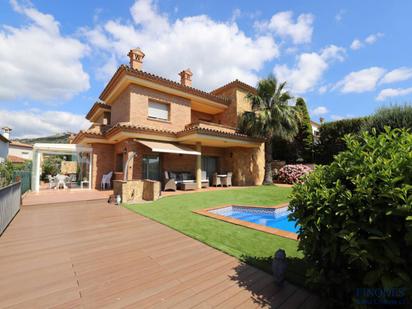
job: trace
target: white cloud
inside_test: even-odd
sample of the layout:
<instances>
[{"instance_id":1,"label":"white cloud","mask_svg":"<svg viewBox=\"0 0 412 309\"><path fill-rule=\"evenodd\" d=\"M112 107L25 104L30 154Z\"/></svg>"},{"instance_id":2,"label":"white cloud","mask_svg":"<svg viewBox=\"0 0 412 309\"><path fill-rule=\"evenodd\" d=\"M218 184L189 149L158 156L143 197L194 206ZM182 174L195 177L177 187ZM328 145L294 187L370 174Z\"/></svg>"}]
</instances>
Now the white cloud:
<instances>
[{"instance_id":1,"label":"white cloud","mask_svg":"<svg viewBox=\"0 0 412 309\"><path fill-rule=\"evenodd\" d=\"M355 50L359 49L363 46L362 42L359 39L355 39L351 44L350 48L353 50Z\"/></svg>"},{"instance_id":2,"label":"white cloud","mask_svg":"<svg viewBox=\"0 0 412 309\"><path fill-rule=\"evenodd\" d=\"M258 23L256 26L262 30L267 30L272 31L278 35L283 38L290 38L294 44L298 44L307 43L311 42L313 30L313 26L314 16L311 14L303 14L299 15L295 22L293 19L293 11L284 11L276 14L271 17L270 21Z\"/></svg>"},{"instance_id":3,"label":"white cloud","mask_svg":"<svg viewBox=\"0 0 412 309\"><path fill-rule=\"evenodd\" d=\"M324 85L320 87L319 87L318 91L320 95L321 94L326 93L328 91L329 87L328 85Z\"/></svg>"},{"instance_id":4,"label":"white cloud","mask_svg":"<svg viewBox=\"0 0 412 309\"><path fill-rule=\"evenodd\" d=\"M351 92L359 93L374 90L377 84L378 80L382 77L385 72L384 68L376 67L372 67L354 72L352 72L344 77L343 79L336 84L335 89L339 89L343 93L353 93Z\"/></svg>"},{"instance_id":5,"label":"white cloud","mask_svg":"<svg viewBox=\"0 0 412 309\"><path fill-rule=\"evenodd\" d=\"M380 32L377 32L379 33L371 34L364 39L365 40L354 39L351 44L350 48L353 50L357 50L363 47L367 44L371 45L375 43L380 38L384 36L384 34Z\"/></svg>"},{"instance_id":6,"label":"white cloud","mask_svg":"<svg viewBox=\"0 0 412 309\"><path fill-rule=\"evenodd\" d=\"M404 96L410 94L412 94L412 87L408 88L389 88L381 90L377 97L376 98L377 100L382 101L388 98L390 98L400 96Z\"/></svg>"},{"instance_id":7,"label":"white cloud","mask_svg":"<svg viewBox=\"0 0 412 309\"><path fill-rule=\"evenodd\" d=\"M43 111L35 109L31 110L19 111L0 110L0 118L2 121L2 125L12 127L12 138L28 138L42 136L46 136L66 132L77 132L81 129L87 128L90 124L84 117L84 115L79 115L68 112L56 111Z\"/></svg>"},{"instance_id":8,"label":"white cloud","mask_svg":"<svg viewBox=\"0 0 412 309\"><path fill-rule=\"evenodd\" d=\"M407 80L412 78L412 68L405 67L402 67L395 69L385 74L380 83L383 84L393 83Z\"/></svg>"},{"instance_id":9,"label":"white cloud","mask_svg":"<svg viewBox=\"0 0 412 309\"><path fill-rule=\"evenodd\" d=\"M368 36L365 40L365 43L369 44L373 44L379 39L377 38L383 37L384 34L379 32L378 33L372 34Z\"/></svg>"},{"instance_id":10,"label":"white cloud","mask_svg":"<svg viewBox=\"0 0 412 309\"><path fill-rule=\"evenodd\" d=\"M130 24L115 20L111 20L103 25L98 25L92 29L83 29L84 34L92 45L106 54L105 61L113 63L113 59L125 63L128 59L126 55L130 49L139 46L146 54L143 65L144 70L158 74L174 80L179 80L178 74L182 69L190 68L194 74L193 79L193 86L210 90L237 78L253 85L258 81L258 72L266 62L278 56L278 48L271 35L264 34L253 37L248 36L240 30L235 22L218 22L205 15L187 17L170 21L166 15L160 13L151 0L138 0L130 9L134 22Z\"/></svg>"},{"instance_id":11,"label":"white cloud","mask_svg":"<svg viewBox=\"0 0 412 309\"><path fill-rule=\"evenodd\" d=\"M299 55L295 67L290 68L286 65L276 65L273 70L274 73L277 78L282 81L287 81L288 85L292 92L298 93L302 93L313 90L320 80L332 61L343 61L345 51L343 48L331 45L318 52L306 53Z\"/></svg>"},{"instance_id":12,"label":"white cloud","mask_svg":"<svg viewBox=\"0 0 412 309\"><path fill-rule=\"evenodd\" d=\"M342 116L344 115L338 115L334 114L330 116L331 119L335 121L341 120L345 119L354 118L355 116L351 114L349 114Z\"/></svg>"},{"instance_id":13,"label":"white cloud","mask_svg":"<svg viewBox=\"0 0 412 309\"><path fill-rule=\"evenodd\" d=\"M318 106L320 107L317 107L311 111L311 114L314 116L318 116L323 115L328 113L329 111L326 107L322 106Z\"/></svg>"},{"instance_id":14,"label":"white cloud","mask_svg":"<svg viewBox=\"0 0 412 309\"><path fill-rule=\"evenodd\" d=\"M337 115L334 114L330 116L331 119L335 121L341 120L346 118L345 116Z\"/></svg>"},{"instance_id":15,"label":"white cloud","mask_svg":"<svg viewBox=\"0 0 412 309\"><path fill-rule=\"evenodd\" d=\"M41 13L33 7L21 6L17 1L11 1L12 6L15 11L25 16L30 21L27 25L17 28L2 24L0 30L0 70L1 74L0 93L0 100L30 99L37 100L65 100L89 88L89 75L83 70L81 59L87 54L88 48L78 40L70 37L61 35L59 28L59 24L52 15Z\"/></svg>"},{"instance_id":16,"label":"white cloud","mask_svg":"<svg viewBox=\"0 0 412 309\"><path fill-rule=\"evenodd\" d=\"M336 22L340 22L343 18L343 16L346 12L346 10L341 9L335 16L335 18Z\"/></svg>"}]
</instances>

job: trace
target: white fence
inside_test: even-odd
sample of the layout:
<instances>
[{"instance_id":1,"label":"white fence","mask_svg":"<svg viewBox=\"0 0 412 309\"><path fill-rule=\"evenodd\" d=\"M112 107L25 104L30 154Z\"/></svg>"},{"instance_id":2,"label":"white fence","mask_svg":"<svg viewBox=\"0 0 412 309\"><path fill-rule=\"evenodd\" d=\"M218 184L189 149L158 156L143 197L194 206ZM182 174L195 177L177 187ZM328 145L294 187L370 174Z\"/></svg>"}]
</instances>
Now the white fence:
<instances>
[{"instance_id":1,"label":"white fence","mask_svg":"<svg viewBox=\"0 0 412 309\"><path fill-rule=\"evenodd\" d=\"M2 234L8 225L20 209L21 199L21 183L17 182L2 188L0 188L0 235Z\"/></svg>"}]
</instances>

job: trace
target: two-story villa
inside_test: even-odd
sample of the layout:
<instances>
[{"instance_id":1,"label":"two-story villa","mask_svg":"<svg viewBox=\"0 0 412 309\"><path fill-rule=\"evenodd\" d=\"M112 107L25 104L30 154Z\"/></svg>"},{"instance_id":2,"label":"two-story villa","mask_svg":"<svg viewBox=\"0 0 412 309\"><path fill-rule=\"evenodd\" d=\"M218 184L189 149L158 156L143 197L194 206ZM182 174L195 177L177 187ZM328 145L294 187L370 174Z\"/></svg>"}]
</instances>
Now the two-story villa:
<instances>
[{"instance_id":1,"label":"two-story villa","mask_svg":"<svg viewBox=\"0 0 412 309\"><path fill-rule=\"evenodd\" d=\"M162 180L165 171L182 172L191 172L194 176L199 189L201 185L201 170L206 171L209 177L215 172L233 172L233 185L257 185L262 183L264 172L264 141L238 133L236 129L239 115L251 108L245 97L247 93L257 91L252 87L237 80L210 92L206 92L192 87L192 72L188 69L180 72L180 83L142 71L144 53L138 48L129 51L130 66L121 65L106 86L100 96L100 102L95 103L85 117L93 123L90 128L77 134L72 143L88 145L93 148L92 165L92 185L98 189L103 175L113 170L115 179L123 179L123 172L127 163L127 179L143 179ZM133 159L128 160L129 153L136 153Z\"/></svg>"}]
</instances>

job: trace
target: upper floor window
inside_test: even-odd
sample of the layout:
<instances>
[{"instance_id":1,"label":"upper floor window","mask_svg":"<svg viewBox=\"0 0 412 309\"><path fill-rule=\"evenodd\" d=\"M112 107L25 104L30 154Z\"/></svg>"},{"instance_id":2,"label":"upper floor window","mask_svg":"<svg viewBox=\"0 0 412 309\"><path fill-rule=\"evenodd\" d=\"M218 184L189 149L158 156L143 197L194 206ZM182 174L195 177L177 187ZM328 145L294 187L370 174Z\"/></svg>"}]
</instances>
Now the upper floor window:
<instances>
[{"instance_id":1,"label":"upper floor window","mask_svg":"<svg viewBox=\"0 0 412 309\"><path fill-rule=\"evenodd\" d=\"M151 101L149 101L148 116L148 117L152 119L169 120L170 109L170 105L166 103L162 103Z\"/></svg>"}]
</instances>

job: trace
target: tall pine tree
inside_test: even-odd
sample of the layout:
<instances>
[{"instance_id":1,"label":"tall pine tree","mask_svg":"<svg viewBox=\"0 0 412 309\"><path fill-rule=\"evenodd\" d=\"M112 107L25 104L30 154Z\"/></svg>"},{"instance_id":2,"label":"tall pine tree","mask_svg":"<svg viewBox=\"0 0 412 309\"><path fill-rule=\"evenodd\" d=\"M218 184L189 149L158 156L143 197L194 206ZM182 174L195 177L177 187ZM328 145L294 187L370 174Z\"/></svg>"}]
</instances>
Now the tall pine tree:
<instances>
[{"instance_id":1,"label":"tall pine tree","mask_svg":"<svg viewBox=\"0 0 412 309\"><path fill-rule=\"evenodd\" d=\"M297 157L302 159L306 162L313 162L313 151L314 141L310 119L310 118L305 101L301 98L296 99L296 107L295 107L297 111L300 116L299 126L299 130L297 135L295 139L295 143L296 147Z\"/></svg>"}]
</instances>

